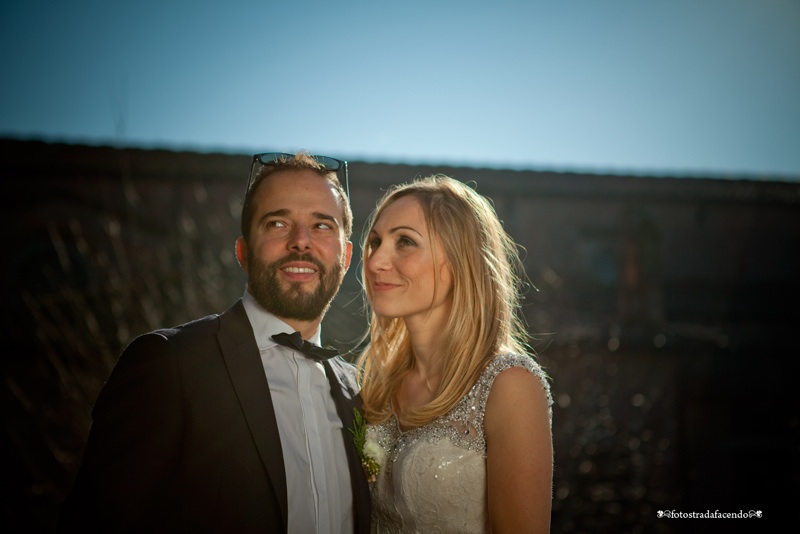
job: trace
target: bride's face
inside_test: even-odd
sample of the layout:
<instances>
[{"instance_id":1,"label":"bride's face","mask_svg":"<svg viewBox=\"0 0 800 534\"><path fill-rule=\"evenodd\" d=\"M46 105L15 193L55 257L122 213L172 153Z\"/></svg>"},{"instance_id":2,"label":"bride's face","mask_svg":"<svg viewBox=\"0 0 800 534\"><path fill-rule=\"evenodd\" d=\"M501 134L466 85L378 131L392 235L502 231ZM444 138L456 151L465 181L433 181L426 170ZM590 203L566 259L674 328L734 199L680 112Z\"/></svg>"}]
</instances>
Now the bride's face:
<instances>
[{"instance_id":1,"label":"bride's face","mask_svg":"<svg viewBox=\"0 0 800 534\"><path fill-rule=\"evenodd\" d=\"M404 196L386 206L370 231L365 258L365 279L368 297L373 310L379 317L394 318L403 318L407 323L420 320L428 326L443 325L452 305L453 276L439 239L429 233L423 210L418 200L412 196Z\"/></svg>"}]
</instances>

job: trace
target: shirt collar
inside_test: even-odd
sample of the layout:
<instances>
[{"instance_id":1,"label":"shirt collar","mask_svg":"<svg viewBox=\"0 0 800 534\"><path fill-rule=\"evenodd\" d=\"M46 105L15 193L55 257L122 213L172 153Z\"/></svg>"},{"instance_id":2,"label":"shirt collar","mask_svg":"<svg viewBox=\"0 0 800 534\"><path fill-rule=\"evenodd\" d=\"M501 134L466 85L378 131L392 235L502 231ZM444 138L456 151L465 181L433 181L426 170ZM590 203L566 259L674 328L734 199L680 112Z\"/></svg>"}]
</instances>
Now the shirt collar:
<instances>
[{"instance_id":1,"label":"shirt collar","mask_svg":"<svg viewBox=\"0 0 800 534\"><path fill-rule=\"evenodd\" d=\"M243 305L253 330L258 348L261 350L269 349L277 345L271 336L282 332L291 333L295 331L295 329L262 307L248 290L246 290L242 298ZM321 326L308 341L320 345L321 331Z\"/></svg>"}]
</instances>

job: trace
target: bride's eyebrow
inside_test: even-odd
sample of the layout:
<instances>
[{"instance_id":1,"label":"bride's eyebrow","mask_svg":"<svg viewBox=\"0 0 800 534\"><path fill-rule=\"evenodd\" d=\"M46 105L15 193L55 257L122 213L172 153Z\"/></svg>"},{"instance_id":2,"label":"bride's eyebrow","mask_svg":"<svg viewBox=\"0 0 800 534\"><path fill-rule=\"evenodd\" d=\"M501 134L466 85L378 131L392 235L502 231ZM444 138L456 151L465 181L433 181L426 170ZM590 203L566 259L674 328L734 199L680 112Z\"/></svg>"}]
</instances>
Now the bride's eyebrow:
<instances>
[{"instance_id":1,"label":"bride's eyebrow","mask_svg":"<svg viewBox=\"0 0 800 534\"><path fill-rule=\"evenodd\" d=\"M402 230L407 230L411 231L415 233L421 237L423 237L421 233L415 229L411 227L407 226L398 226L389 230L389 233L392 234Z\"/></svg>"}]
</instances>

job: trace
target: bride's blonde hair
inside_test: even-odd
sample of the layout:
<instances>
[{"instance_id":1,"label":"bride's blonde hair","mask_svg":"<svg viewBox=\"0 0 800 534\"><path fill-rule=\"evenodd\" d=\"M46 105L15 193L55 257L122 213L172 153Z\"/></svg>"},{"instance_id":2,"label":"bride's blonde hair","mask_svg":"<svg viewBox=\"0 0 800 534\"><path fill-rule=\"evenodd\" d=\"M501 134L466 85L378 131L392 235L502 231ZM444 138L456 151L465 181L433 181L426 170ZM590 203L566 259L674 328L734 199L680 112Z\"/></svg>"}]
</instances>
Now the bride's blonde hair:
<instances>
[{"instance_id":1,"label":"bride's blonde hair","mask_svg":"<svg viewBox=\"0 0 800 534\"><path fill-rule=\"evenodd\" d=\"M412 196L420 202L430 237L439 239L453 278L451 313L441 334L442 348L442 378L434 399L428 404L403 413L401 424L411 427L424 425L447 413L467 394L491 359L501 352L527 353L527 333L517 313L524 273L516 244L505 231L491 204L466 184L444 175L439 174L391 187L378 202L365 228L362 244L362 263L361 280L367 299L371 301L371 290L364 274L369 256L369 233L385 208L403 196ZM414 361L408 332L402 318L380 318L370 311L369 343L356 362L365 416L370 423L381 423L390 416L389 405Z\"/></svg>"}]
</instances>

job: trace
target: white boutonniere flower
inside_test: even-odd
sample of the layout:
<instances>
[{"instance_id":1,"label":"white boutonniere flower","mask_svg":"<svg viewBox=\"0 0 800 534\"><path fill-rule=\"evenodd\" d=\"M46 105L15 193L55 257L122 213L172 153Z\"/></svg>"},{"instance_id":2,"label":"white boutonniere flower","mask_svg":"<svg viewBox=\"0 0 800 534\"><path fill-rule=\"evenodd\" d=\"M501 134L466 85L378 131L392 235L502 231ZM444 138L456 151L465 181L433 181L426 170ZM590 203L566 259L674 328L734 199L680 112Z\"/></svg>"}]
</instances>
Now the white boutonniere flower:
<instances>
[{"instance_id":1,"label":"white boutonniere flower","mask_svg":"<svg viewBox=\"0 0 800 534\"><path fill-rule=\"evenodd\" d=\"M379 473L385 457L385 452L381 446L376 442L366 437L366 423L361 414L358 410L354 408L354 428L349 430L353 436L354 442L359 453L363 468L368 482L375 482Z\"/></svg>"}]
</instances>

